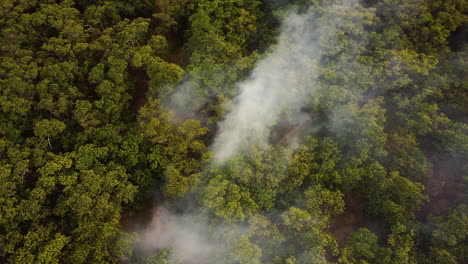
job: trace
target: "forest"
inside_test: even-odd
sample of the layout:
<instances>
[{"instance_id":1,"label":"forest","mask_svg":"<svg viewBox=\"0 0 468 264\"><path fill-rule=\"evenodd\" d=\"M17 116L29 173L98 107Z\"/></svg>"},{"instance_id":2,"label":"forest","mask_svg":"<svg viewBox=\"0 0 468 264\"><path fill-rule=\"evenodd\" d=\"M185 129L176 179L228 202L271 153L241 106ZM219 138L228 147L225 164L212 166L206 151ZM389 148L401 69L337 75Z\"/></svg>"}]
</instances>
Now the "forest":
<instances>
[{"instance_id":1,"label":"forest","mask_svg":"<svg viewBox=\"0 0 468 264\"><path fill-rule=\"evenodd\" d=\"M463 264L468 260L468 48L468 2L464 0L0 0L0 263L12 264L47 263L197 264L202 263L253 264L328 264Z\"/></svg>"}]
</instances>

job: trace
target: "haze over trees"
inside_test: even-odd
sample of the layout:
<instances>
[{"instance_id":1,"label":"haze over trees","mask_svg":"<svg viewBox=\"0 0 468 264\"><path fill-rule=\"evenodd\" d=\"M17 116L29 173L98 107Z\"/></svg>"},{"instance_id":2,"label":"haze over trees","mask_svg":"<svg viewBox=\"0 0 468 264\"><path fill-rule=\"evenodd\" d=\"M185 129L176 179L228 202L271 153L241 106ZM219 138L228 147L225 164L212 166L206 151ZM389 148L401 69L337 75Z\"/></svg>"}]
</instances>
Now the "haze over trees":
<instances>
[{"instance_id":1,"label":"haze over trees","mask_svg":"<svg viewBox=\"0 0 468 264\"><path fill-rule=\"evenodd\" d=\"M0 263L285 263L340 263L345 264L386 263L455 264L468 260L468 158L467 2L463 0L289 0L1 0L0 5ZM242 116L242 94L252 83L264 85L265 90L251 101L256 105L272 107ZM240 132L244 133L237 148L220 158L218 146L224 145ZM233 113L250 121L230 135ZM171 212L157 212L148 204L154 199ZM142 231L165 240L142 239ZM280 101L264 104L272 93ZM279 83L263 84L274 78L284 78ZM299 97L287 97L297 92Z\"/></svg>"}]
</instances>

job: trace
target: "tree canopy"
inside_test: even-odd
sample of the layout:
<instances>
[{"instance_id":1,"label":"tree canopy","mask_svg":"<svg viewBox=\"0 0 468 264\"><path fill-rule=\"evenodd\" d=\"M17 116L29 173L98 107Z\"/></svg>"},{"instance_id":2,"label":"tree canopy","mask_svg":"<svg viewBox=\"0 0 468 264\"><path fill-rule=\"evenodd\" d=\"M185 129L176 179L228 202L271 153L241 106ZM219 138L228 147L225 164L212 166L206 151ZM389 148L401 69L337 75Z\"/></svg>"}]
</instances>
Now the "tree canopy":
<instances>
[{"instance_id":1,"label":"tree canopy","mask_svg":"<svg viewBox=\"0 0 468 264\"><path fill-rule=\"evenodd\" d=\"M220 263L360 263L464 263L468 257L467 196L468 118L467 68L466 64L467 2L462 0L373 0L351 1L329 0L136 0L1 0L0 5L0 263L183 263L172 248L164 246L143 254L138 247L138 234L124 226L126 217L145 225L149 221L136 218L137 213L154 210L147 205L155 194L177 213L197 211L205 217L210 239L221 241L214 257ZM214 162L211 145L227 112L237 103L240 83L249 79L256 66L280 44L281 21L292 14L303 14L312 13L305 27L331 41L321 44L316 64L303 70L308 78L294 80L300 83L315 79L306 88L312 90L299 108L309 121L281 121L271 124L268 147L252 146L247 152L240 152L220 165ZM342 223L345 231L335 226Z\"/></svg>"}]
</instances>

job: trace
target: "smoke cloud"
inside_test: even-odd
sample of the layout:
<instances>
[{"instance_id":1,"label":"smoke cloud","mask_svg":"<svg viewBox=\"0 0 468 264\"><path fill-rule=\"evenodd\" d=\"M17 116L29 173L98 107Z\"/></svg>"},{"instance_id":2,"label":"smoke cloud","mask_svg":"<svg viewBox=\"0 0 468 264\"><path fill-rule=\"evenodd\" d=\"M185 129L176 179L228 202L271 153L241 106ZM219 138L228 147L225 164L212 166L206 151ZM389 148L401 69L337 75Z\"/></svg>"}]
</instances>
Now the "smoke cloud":
<instances>
[{"instance_id":1,"label":"smoke cloud","mask_svg":"<svg viewBox=\"0 0 468 264\"><path fill-rule=\"evenodd\" d=\"M219 125L219 132L212 147L215 153L216 162L221 163L235 154L247 150L250 145L263 146L268 146L269 129L285 116L291 124L298 123L304 119L301 109L316 89L317 77L319 73L319 65L323 50L333 42L335 26L340 22L339 16L334 19L318 17L314 12L310 11L304 14L290 12L286 14L278 42L262 61L258 62L249 79L237 85L240 92L234 101L235 103L233 109L228 109L228 113Z\"/></svg>"},{"instance_id":2,"label":"smoke cloud","mask_svg":"<svg viewBox=\"0 0 468 264\"><path fill-rule=\"evenodd\" d=\"M299 126L306 121L313 123L315 119L302 111L303 107L312 104L312 97L317 90L323 57L330 54L330 47L336 44L336 30L343 27L344 20L342 15L351 13L354 6L350 3L337 6L315 7L314 11L310 10L305 13L285 12L281 32L277 42L264 57L257 64L250 77L237 85L239 93L230 106L226 106L226 115L223 121L219 123L219 130L211 147L214 152L214 162L219 165L228 159L239 153L246 152L253 146L258 147L269 147L270 129L280 121L286 120L291 125L298 124ZM174 215L163 209L158 209L154 215L151 224L141 232L139 246L149 252L165 249L169 249L183 263L223 263L221 256L229 250L231 242L219 238L215 239L211 234L224 233L220 226L213 227L208 219L198 216L188 214L184 215ZM230 225L228 229L232 230L240 236L249 228ZM181 101L179 97L172 100Z\"/></svg>"},{"instance_id":3,"label":"smoke cloud","mask_svg":"<svg viewBox=\"0 0 468 264\"><path fill-rule=\"evenodd\" d=\"M222 263L232 249L236 242L244 233L248 232L248 227L244 227L232 224L228 225L210 225L208 220L203 213L190 213L176 214L165 207L160 205L152 215L152 219L148 226L139 232L138 245L139 249L143 251L143 255L150 256L163 250L169 250L168 259L169 263L183 263L187 264L208 263Z\"/></svg>"},{"instance_id":4,"label":"smoke cloud","mask_svg":"<svg viewBox=\"0 0 468 264\"><path fill-rule=\"evenodd\" d=\"M205 235L209 233L208 227L195 215L175 215L163 207L159 207L152 217L152 221L143 231L139 242L141 247L150 254L156 250L169 249L173 250L170 257L175 263L175 259L179 259L183 263L205 263L214 254L215 250L219 246Z\"/></svg>"}]
</instances>

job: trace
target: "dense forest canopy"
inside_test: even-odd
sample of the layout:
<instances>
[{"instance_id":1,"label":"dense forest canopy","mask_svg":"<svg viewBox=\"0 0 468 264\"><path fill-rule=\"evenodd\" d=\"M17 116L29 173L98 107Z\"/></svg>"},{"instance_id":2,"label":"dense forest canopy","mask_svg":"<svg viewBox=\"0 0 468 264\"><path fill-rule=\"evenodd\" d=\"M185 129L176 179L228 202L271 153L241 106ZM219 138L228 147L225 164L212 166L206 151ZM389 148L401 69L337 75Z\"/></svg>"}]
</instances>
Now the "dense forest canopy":
<instances>
[{"instance_id":1,"label":"dense forest canopy","mask_svg":"<svg viewBox=\"0 0 468 264\"><path fill-rule=\"evenodd\" d=\"M0 0L0 263L190 263L339 263L346 264L384 263L456 264L468 260L468 164L467 1L459 0L34 0Z\"/></svg>"}]
</instances>

